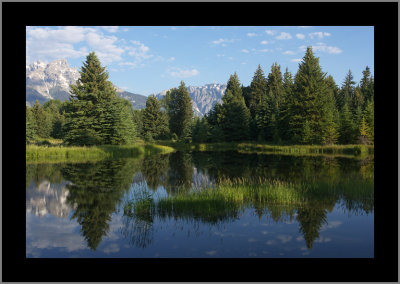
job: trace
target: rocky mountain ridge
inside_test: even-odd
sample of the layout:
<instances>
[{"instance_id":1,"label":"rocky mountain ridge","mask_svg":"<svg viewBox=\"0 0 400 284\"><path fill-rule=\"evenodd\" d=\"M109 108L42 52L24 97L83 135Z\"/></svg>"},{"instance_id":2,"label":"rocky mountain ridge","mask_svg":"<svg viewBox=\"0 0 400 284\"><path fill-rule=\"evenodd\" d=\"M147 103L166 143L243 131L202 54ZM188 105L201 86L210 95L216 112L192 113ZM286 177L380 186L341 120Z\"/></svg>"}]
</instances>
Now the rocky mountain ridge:
<instances>
[{"instance_id":1,"label":"rocky mountain ridge","mask_svg":"<svg viewBox=\"0 0 400 284\"><path fill-rule=\"evenodd\" d=\"M227 86L224 84L214 83L210 83L212 84L207 84L203 86L188 86L187 88L190 96L192 100L192 106L194 114L198 116L203 116L210 111L215 104L222 101L222 97L224 94ZM155 95L158 99L162 99L162 97L166 94L168 90L165 90Z\"/></svg>"},{"instance_id":2,"label":"rocky mountain ridge","mask_svg":"<svg viewBox=\"0 0 400 284\"><path fill-rule=\"evenodd\" d=\"M41 104L51 99L58 99L62 101L68 100L70 95L69 85L74 84L80 78L80 74L78 70L70 67L66 59L62 59L53 61L47 64L39 60L32 63L26 67L26 104L32 106L37 99ZM213 83L202 86L188 86L187 88L192 101L194 115L199 116L203 116L212 109L216 102L220 102L226 90L226 84ZM116 86L116 90L120 97L124 98L130 101L134 109L141 109L145 107L147 97L145 96L128 92ZM155 95L159 100L166 94L167 89Z\"/></svg>"},{"instance_id":3,"label":"rocky mountain ridge","mask_svg":"<svg viewBox=\"0 0 400 284\"><path fill-rule=\"evenodd\" d=\"M58 99L62 101L69 100L70 92L69 86L76 83L76 81L80 78L80 74L78 70L70 67L66 59L62 59L53 61L47 64L39 60L32 63L28 66L26 66L26 104L31 106L35 103L36 99L42 104L51 99ZM139 109L144 108L147 97L141 95L128 92L116 86L115 88L120 97L122 97L130 101L134 109Z\"/></svg>"}]
</instances>

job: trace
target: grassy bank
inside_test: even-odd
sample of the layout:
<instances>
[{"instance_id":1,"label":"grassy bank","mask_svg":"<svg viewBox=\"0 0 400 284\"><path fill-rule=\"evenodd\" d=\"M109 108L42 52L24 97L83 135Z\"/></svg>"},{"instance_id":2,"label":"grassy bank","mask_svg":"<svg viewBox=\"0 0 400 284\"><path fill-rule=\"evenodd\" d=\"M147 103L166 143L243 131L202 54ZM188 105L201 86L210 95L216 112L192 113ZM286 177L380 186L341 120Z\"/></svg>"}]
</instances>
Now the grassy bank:
<instances>
[{"instance_id":1,"label":"grassy bank","mask_svg":"<svg viewBox=\"0 0 400 284\"><path fill-rule=\"evenodd\" d=\"M108 145L85 147L76 147L54 146L51 147L47 146L42 146L26 145L26 161L29 162L58 161L65 161L94 160L98 160L114 158L137 157L155 154L172 152L174 149L167 146L151 144L143 144L139 143L137 144L120 146Z\"/></svg>"},{"instance_id":2,"label":"grassy bank","mask_svg":"<svg viewBox=\"0 0 400 284\"><path fill-rule=\"evenodd\" d=\"M374 146L370 145L284 145L286 146L278 145L273 145L247 142L241 143L230 142L212 143L196 143L188 144L166 141L159 141L160 144L173 147L179 150L208 151L237 151L245 153L278 153L294 155L295 154L306 155L310 154L315 155L323 154L332 155L350 155L357 156L374 155Z\"/></svg>"}]
</instances>

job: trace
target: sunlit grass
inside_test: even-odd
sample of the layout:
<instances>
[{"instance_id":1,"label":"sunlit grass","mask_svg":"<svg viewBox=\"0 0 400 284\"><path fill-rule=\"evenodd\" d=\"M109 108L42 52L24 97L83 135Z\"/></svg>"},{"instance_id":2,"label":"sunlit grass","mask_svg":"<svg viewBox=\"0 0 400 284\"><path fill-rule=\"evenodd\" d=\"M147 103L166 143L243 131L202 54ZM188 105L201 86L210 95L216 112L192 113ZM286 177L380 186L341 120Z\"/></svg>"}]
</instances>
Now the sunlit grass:
<instances>
[{"instance_id":1,"label":"sunlit grass","mask_svg":"<svg viewBox=\"0 0 400 284\"><path fill-rule=\"evenodd\" d=\"M26 145L26 162L39 161L67 161L90 160L98 160L112 158L137 157L155 154L174 152L173 148L167 146L150 144L135 144L131 145L117 146L112 145L108 145L85 147L78 147L50 146L52 147L44 146Z\"/></svg>"}]
</instances>

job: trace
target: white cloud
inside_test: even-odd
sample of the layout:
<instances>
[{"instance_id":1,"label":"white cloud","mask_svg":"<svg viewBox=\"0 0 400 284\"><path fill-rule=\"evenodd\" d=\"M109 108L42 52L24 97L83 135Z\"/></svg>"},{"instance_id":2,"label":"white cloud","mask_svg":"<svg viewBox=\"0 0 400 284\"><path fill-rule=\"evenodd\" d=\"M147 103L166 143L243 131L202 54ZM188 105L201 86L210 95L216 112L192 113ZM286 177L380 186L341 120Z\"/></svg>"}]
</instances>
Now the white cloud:
<instances>
[{"instance_id":1,"label":"white cloud","mask_svg":"<svg viewBox=\"0 0 400 284\"><path fill-rule=\"evenodd\" d=\"M276 37L276 39L281 40L285 40L290 39L293 37L289 34L291 33L281 32L279 36Z\"/></svg>"},{"instance_id":2,"label":"white cloud","mask_svg":"<svg viewBox=\"0 0 400 284\"><path fill-rule=\"evenodd\" d=\"M138 60L148 59L154 56L150 54L148 54L148 50L149 52L150 48L139 41L131 40L132 45L126 48L128 50L128 54Z\"/></svg>"},{"instance_id":3,"label":"white cloud","mask_svg":"<svg viewBox=\"0 0 400 284\"><path fill-rule=\"evenodd\" d=\"M321 39L325 37L330 36L331 34L327 32L316 32L312 33L309 33L309 37L312 39L317 38Z\"/></svg>"},{"instance_id":4,"label":"white cloud","mask_svg":"<svg viewBox=\"0 0 400 284\"><path fill-rule=\"evenodd\" d=\"M101 26L101 28L102 28L108 32L113 33L117 32L119 28L119 26Z\"/></svg>"},{"instance_id":5,"label":"white cloud","mask_svg":"<svg viewBox=\"0 0 400 284\"><path fill-rule=\"evenodd\" d=\"M241 52L245 53L249 53L249 50L245 49L242 49Z\"/></svg>"},{"instance_id":6,"label":"white cloud","mask_svg":"<svg viewBox=\"0 0 400 284\"><path fill-rule=\"evenodd\" d=\"M217 40L212 41L212 43L217 45L220 44L223 46L226 46L226 43L231 43L237 40L233 39L226 39L220 38Z\"/></svg>"},{"instance_id":7,"label":"white cloud","mask_svg":"<svg viewBox=\"0 0 400 284\"><path fill-rule=\"evenodd\" d=\"M183 70L179 68L175 67L171 67L173 68L168 69L167 72L170 76L178 78L184 78L196 76L200 74L198 70L194 69Z\"/></svg>"},{"instance_id":8,"label":"white cloud","mask_svg":"<svg viewBox=\"0 0 400 284\"><path fill-rule=\"evenodd\" d=\"M264 45L269 43L267 42L269 41L264 40L260 42L260 43Z\"/></svg>"},{"instance_id":9,"label":"white cloud","mask_svg":"<svg viewBox=\"0 0 400 284\"><path fill-rule=\"evenodd\" d=\"M343 51L339 48L334 46L327 46L326 44L322 43L317 43L317 45L313 45L312 47L313 51L317 51L324 52L331 54L338 54L342 52Z\"/></svg>"},{"instance_id":10,"label":"white cloud","mask_svg":"<svg viewBox=\"0 0 400 284\"><path fill-rule=\"evenodd\" d=\"M27 62L40 59L46 62L63 58L78 58L87 55L88 51L91 50L95 51L102 63L105 64L115 61L121 60L121 56L124 51L118 44L118 38L114 36L106 36L101 32L102 28L90 28L74 26L64 26L56 29L52 28L32 27L27 27L27 38L26 42L27 58ZM74 46L79 43L83 43L88 46L78 48Z\"/></svg>"},{"instance_id":11,"label":"white cloud","mask_svg":"<svg viewBox=\"0 0 400 284\"><path fill-rule=\"evenodd\" d=\"M258 35L254 33L253 33L247 33L248 38L249 37L253 37Z\"/></svg>"},{"instance_id":12,"label":"white cloud","mask_svg":"<svg viewBox=\"0 0 400 284\"><path fill-rule=\"evenodd\" d=\"M299 58L295 59L291 59L291 62L301 62L302 60L302 58Z\"/></svg>"},{"instance_id":13,"label":"white cloud","mask_svg":"<svg viewBox=\"0 0 400 284\"><path fill-rule=\"evenodd\" d=\"M305 37L305 35L300 33L297 33L296 36L298 39L304 39Z\"/></svg>"},{"instance_id":14,"label":"white cloud","mask_svg":"<svg viewBox=\"0 0 400 284\"><path fill-rule=\"evenodd\" d=\"M273 50L271 49L261 49L257 51L261 52L273 52Z\"/></svg>"},{"instance_id":15,"label":"white cloud","mask_svg":"<svg viewBox=\"0 0 400 284\"><path fill-rule=\"evenodd\" d=\"M266 30L265 32L269 35L275 35L277 32L274 30Z\"/></svg>"},{"instance_id":16,"label":"white cloud","mask_svg":"<svg viewBox=\"0 0 400 284\"><path fill-rule=\"evenodd\" d=\"M305 28L303 29L307 28L311 28L313 26L298 26L298 28Z\"/></svg>"},{"instance_id":17,"label":"white cloud","mask_svg":"<svg viewBox=\"0 0 400 284\"><path fill-rule=\"evenodd\" d=\"M290 51L289 50L282 53L285 55L293 55L296 53L292 51Z\"/></svg>"}]
</instances>

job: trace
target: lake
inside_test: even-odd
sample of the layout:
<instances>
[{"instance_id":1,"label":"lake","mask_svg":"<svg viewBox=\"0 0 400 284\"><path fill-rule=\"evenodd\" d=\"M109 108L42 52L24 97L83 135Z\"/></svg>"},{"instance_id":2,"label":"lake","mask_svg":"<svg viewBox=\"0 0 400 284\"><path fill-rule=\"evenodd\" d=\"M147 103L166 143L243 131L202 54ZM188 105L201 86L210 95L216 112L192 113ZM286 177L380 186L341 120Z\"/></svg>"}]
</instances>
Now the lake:
<instances>
[{"instance_id":1,"label":"lake","mask_svg":"<svg viewBox=\"0 0 400 284\"><path fill-rule=\"evenodd\" d=\"M26 165L26 257L53 258L184 258L188 257L207 258L374 258L374 157L324 156L299 156L268 154L247 154L235 152L177 152L169 154L149 156L141 159L123 159L76 163L30 163Z\"/></svg>"}]
</instances>

